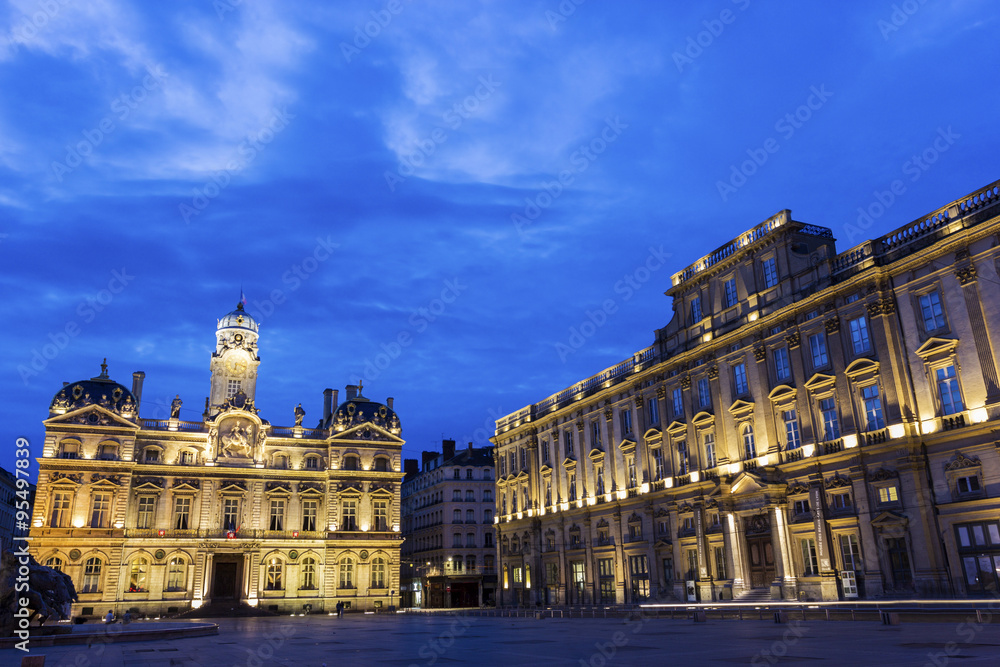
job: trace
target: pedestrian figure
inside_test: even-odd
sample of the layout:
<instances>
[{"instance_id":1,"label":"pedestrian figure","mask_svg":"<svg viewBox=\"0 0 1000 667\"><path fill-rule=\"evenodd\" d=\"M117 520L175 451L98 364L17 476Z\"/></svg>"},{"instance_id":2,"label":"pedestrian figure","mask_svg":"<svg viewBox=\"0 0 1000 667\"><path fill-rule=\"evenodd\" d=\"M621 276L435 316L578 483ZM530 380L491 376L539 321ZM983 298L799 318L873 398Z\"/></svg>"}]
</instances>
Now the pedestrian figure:
<instances>
[{"instance_id":1,"label":"pedestrian figure","mask_svg":"<svg viewBox=\"0 0 1000 667\"><path fill-rule=\"evenodd\" d=\"M338 601L336 605L336 610L338 618L341 618L343 614L344 609L344 605L342 601Z\"/></svg>"},{"instance_id":2,"label":"pedestrian figure","mask_svg":"<svg viewBox=\"0 0 1000 667\"><path fill-rule=\"evenodd\" d=\"M106 624L110 624L114 623L114 615L113 610L109 610L105 618L105 622Z\"/></svg>"}]
</instances>

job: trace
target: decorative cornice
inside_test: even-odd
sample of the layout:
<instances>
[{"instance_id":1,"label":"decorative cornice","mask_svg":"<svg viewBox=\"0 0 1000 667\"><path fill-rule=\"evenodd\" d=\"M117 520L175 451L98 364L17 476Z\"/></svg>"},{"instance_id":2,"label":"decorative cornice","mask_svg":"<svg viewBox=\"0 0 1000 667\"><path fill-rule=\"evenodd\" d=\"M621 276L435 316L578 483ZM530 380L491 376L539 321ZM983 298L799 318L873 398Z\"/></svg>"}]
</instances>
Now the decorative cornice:
<instances>
[{"instance_id":1,"label":"decorative cornice","mask_svg":"<svg viewBox=\"0 0 1000 667\"><path fill-rule=\"evenodd\" d=\"M834 488L851 487L852 484L851 480L836 473L834 476L825 482L825 488Z\"/></svg>"},{"instance_id":2,"label":"decorative cornice","mask_svg":"<svg viewBox=\"0 0 1000 667\"><path fill-rule=\"evenodd\" d=\"M870 474L868 478L869 482L877 482L886 481L898 478L899 475L897 471L892 470L888 470L884 468L879 468L878 470Z\"/></svg>"},{"instance_id":3,"label":"decorative cornice","mask_svg":"<svg viewBox=\"0 0 1000 667\"><path fill-rule=\"evenodd\" d=\"M966 457L961 452L957 452L954 460L945 466L945 471L952 471L961 469L965 469L982 466L979 457Z\"/></svg>"}]
</instances>

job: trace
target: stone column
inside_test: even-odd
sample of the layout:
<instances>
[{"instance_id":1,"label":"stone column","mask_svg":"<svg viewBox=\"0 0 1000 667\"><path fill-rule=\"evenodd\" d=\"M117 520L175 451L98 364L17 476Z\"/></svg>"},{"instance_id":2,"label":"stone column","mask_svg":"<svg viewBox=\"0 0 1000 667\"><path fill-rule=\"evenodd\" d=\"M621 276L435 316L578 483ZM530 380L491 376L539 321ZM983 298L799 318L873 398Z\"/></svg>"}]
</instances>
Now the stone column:
<instances>
[{"instance_id":1,"label":"stone column","mask_svg":"<svg viewBox=\"0 0 1000 667\"><path fill-rule=\"evenodd\" d=\"M791 556L788 534L784 518L784 508L778 505L771 505L770 510L772 548L775 564L775 579L772 584L772 588L777 585L781 593L778 599L794 599L794 586L796 579L794 572L794 562Z\"/></svg>"}]
</instances>

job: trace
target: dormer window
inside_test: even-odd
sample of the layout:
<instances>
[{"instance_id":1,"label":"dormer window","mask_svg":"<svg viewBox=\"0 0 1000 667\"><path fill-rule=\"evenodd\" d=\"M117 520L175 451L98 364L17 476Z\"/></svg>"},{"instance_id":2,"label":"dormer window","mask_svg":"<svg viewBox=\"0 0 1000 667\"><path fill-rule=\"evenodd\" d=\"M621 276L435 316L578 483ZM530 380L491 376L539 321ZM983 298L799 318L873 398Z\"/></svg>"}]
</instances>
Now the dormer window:
<instances>
[{"instance_id":1,"label":"dormer window","mask_svg":"<svg viewBox=\"0 0 1000 667\"><path fill-rule=\"evenodd\" d=\"M158 463L160 460L160 450L153 448L148 448L144 450L143 463Z\"/></svg>"},{"instance_id":2,"label":"dormer window","mask_svg":"<svg viewBox=\"0 0 1000 667\"><path fill-rule=\"evenodd\" d=\"M343 462L343 470L356 471L360 469L360 462L357 456L350 455L344 457Z\"/></svg>"},{"instance_id":3,"label":"dormer window","mask_svg":"<svg viewBox=\"0 0 1000 667\"><path fill-rule=\"evenodd\" d=\"M311 470L319 470L319 457L313 456L309 456L305 458L305 468Z\"/></svg>"},{"instance_id":4,"label":"dormer window","mask_svg":"<svg viewBox=\"0 0 1000 667\"><path fill-rule=\"evenodd\" d=\"M75 459L79 458L79 443L73 442L67 442L62 445L60 454L60 458L69 459Z\"/></svg>"},{"instance_id":5,"label":"dormer window","mask_svg":"<svg viewBox=\"0 0 1000 667\"><path fill-rule=\"evenodd\" d=\"M194 462L194 456L193 452L189 451L181 451L179 459L179 465L192 465Z\"/></svg>"}]
</instances>

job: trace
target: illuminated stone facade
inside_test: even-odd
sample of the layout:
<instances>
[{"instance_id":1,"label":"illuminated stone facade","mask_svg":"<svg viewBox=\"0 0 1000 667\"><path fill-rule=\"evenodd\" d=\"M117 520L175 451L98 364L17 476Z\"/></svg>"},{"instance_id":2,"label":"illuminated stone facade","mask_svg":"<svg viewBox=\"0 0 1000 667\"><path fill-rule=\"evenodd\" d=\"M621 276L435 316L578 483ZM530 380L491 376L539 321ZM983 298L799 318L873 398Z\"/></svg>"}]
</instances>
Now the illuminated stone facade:
<instances>
[{"instance_id":1,"label":"illuminated stone facade","mask_svg":"<svg viewBox=\"0 0 1000 667\"><path fill-rule=\"evenodd\" d=\"M1000 404L996 359L1000 319L1000 181L887 234L838 254L831 230L798 222L785 210L671 277L674 317L656 333L654 344L616 365L496 422L498 529L502 604L588 604L680 599L824 599L997 595L1000 565L1000 465L997 438Z\"/></svg>"},{"instance_id":2,"label":"illuminated stone facade","mask_svg":"<svg viewBox=\"0 0 1000 667\"><path fill-rule=\"evenodd\" d=\"M295 426L275 427L260 416L254 402L258 368L258 324L240 307L219 320L211 363L211 386L202 421L180 421L180 398L175 400L170 419L140 419L142 372L135 373L132 391L110 379L103 364L100 376L66 385L54 397L48 418L31 534L31 552L40 562L58 567L72 577L80 597L73 614L137 608L148 614L172 613L216 601L241 602L283 612L331 611L340 600L356 610L390 606L397 591L400 541L401 427L389 398L384 405L361 396L360 387L347 386L347 400L336 408L338 391L325 390L324 415L315 428L302 427L303 409L294 409Z\"/></svg>"}]
</instances>

